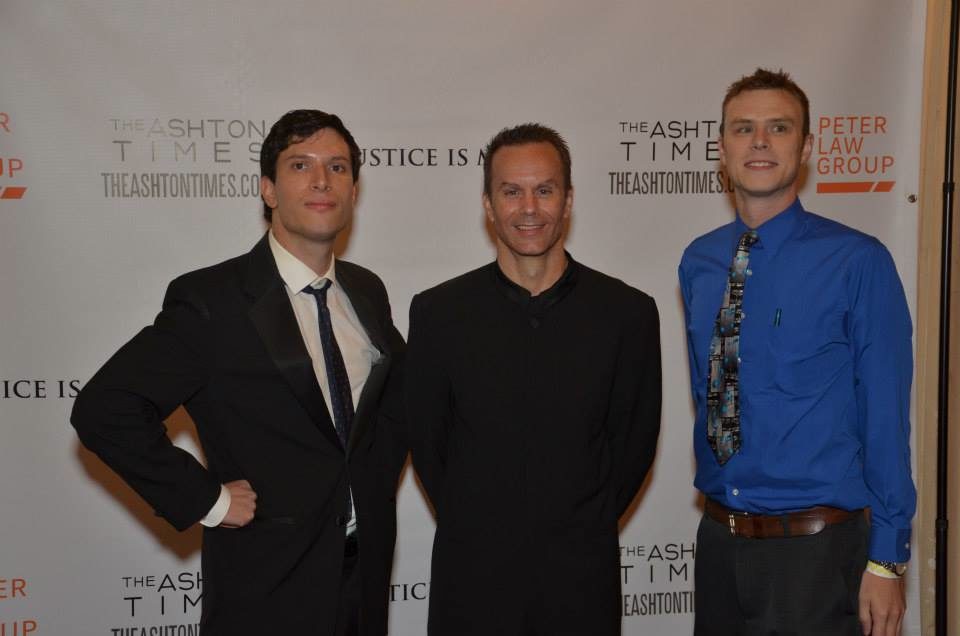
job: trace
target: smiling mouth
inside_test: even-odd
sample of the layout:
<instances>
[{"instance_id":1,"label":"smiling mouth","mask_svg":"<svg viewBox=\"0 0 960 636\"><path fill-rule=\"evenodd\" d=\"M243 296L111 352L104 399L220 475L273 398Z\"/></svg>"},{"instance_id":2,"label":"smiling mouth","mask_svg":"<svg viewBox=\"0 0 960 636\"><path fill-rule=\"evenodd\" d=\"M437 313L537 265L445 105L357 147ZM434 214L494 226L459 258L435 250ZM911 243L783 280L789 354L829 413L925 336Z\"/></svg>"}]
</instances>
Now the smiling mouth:
<instances>
[{"instance_id":1,"label":"smiling mouth","mask_svg":"<svg viewBox=\"0 0 960 636\"><path fill-rule=\"evenodd\" d=\"M523 232L529 232L539 230L545 227L545 224L518 224L514 226L518 231Z\"/></svg>"},{"instance_id":2,"label":"smiling mouth","mask_svg":"<svg viewBox=\"0 0 960 636\"><path fill-rule=\"evenodd\" d=\"M750 161L746 162L745 166L749 168L770 168L774 167L778 165L776 162L766 161Z\"/></svg>"}]
</instances>

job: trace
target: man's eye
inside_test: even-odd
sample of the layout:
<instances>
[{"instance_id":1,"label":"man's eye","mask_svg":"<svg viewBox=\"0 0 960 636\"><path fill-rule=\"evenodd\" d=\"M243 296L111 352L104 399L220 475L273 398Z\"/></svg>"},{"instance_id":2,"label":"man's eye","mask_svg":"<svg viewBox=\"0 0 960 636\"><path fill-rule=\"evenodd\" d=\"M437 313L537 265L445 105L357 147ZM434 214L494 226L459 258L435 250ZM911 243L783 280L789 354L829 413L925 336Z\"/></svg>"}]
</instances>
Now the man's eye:
<instances>
[{"instance_id":1,"label":"man's eye","mask_svg":"<svg viewBox=\"0 0 960 636\"><path fill-rule=\"evenodd\" d=\"M748 133L752 132L752 127L748 126L742 126L735 129L736 132L741 134Z\"/></svg>"},{"instance_id":2,"label":"man's eye","mask_svg":"<svg viewBox=\"0 0 960 636\"><path fill-rule=\"evenodd\" d=\"M772 126L771 130L774 132L779 133L785 132L789 129L788 128L785 124L777 124L773 126Z\"/></svg>"},{"instance_id":3,"label":"man's eye","mask_svg":"<svg viewBox=\"0 0 960 636\"><path fill-rule=\"evenodd\" d=\"M337 173L341 173L345 172L346 169L344 165L340 164L333 164L330 169L334 172Z\"/></svg>"},{"instance_id":4,"label":"man's eye","mask_svg":"<svg viewBox=\"0 0 960 636\"><path fill-rule=\"evenodd\" d=\"M302 170L306 168L307 166L306 162L300 161L295 161L297 162L293 162L292 166L294 170Z\"/></svg>"},{"instance_id":5,"label":"man's eye","mask_svg":"<svg viewBox=\"0 0 960 636\"><path fill-rule=\"evenodd\" d=\"M553 193L553 189L551 188L543 187L538 189L538 194L541 196L548 196Z\"/></svg>"},{"instance_id":6,"label":"man's eye","mask_svg":"<svg viewBox=\"0 0 960 636\"><path fill-rule=\"evenodd\" d=\"M518 195L519 194L519 190L513 189L508 189L503 191L504 196L509 197L514 197Z\"/></svg>"}]
</instances>

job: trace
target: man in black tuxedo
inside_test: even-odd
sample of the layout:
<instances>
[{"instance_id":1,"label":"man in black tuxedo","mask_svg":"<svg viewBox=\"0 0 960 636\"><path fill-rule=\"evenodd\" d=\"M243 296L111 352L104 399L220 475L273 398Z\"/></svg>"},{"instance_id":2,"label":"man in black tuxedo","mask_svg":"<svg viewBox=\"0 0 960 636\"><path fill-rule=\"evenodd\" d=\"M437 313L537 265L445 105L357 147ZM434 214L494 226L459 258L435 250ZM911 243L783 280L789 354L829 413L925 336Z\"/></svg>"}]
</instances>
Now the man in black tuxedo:
<instances>
[{"instance_id":1,"label":"man in black tuxedo","mask_svg":"<svg viewBox=\"0 0 960 636\"><path fill-rule=\"evenodd\" d=\"M87 384L76 400L72 421L83 443L97 454L178 530L203 523L202 572L204 589L200 632L206 636L384 635L387 631L388 588L394 547L396 482L406 453L401 431L402 401L398 387L403 341L393 324L385 288L375 273L333 256L333 240L350 222L356 198L361 155L355 140L337 116L313 110L287 112L271 129L261 150L261 192L271 229L248 254L182 276L171 282L158 318L119 350ZM208 466L171 444L162 421L181 403L195 421Z\"/></svg>"},{"instance_id":2,"label":"man in black tuxedo","mask_svg":"<svg viewBox=\"0 0 960 636\"><path fill-rule=\"evenodd\" d=\"M634 498L653 460L659 428L661 382L658 314L651 296L576 262L563 248L563 236L573 202L569 149L557 132L535 123L500 131L485 151L483 205L496 236L496 261L415 296L411 309L406 395L415 465L437 513L428 628L432 636L611 636L619 634L621 604L617 522Z\"/></svg>"}]
</instances>

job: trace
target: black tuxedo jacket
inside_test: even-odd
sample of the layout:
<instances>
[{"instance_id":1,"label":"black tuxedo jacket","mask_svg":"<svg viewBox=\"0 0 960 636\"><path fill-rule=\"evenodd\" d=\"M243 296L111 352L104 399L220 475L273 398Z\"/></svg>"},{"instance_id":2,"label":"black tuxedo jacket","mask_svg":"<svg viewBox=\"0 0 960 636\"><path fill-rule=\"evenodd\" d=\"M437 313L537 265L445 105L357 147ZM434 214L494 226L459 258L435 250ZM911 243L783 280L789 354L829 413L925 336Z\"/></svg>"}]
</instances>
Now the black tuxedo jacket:
<instances>
[{"instance_id":1,"label":"black tuxedo jacket","mask_svg":"<svg viewBox=\"0 0 960 636\"><path fill-rule=\"evenodd\" d=\"M203 597L201 631L204 635L323 636L333 633L340 584L349 488L353 488L363 595L362 634L386 634L388 590L396 531L395 508L396 482L407 451L401 432L402 400L398 381L404 342L392 322L386 291L377 275L345 260L337 262L337 278L380 357L373 365L358 404L347 449L338 439L266 236L248 254L180 277L171 282L157 320L120 349L80 392L71 418L82 442L125 479L162 516L180 530L198 522L217 500L221 483L246 478L258 495L255 519L243 529L204 528L202 552ZM207 468L169 441L162 421L182 403L193 419L208 463Z\"/></svg>"}]
</instances>

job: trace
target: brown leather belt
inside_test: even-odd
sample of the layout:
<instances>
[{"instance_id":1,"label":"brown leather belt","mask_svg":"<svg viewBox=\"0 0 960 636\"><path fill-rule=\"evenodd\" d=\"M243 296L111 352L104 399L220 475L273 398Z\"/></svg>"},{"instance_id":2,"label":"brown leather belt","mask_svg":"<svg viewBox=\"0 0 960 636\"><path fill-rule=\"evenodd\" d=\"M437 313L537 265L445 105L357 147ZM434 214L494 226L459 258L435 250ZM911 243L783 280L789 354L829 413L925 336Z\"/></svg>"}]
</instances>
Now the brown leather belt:
<instances>
[{"instance_id":1,"label":"brown leather belt","mask_svg":"<svg viewBox=\"0 0 960 636\"><path fill-rule=\"evenodd\" d=\"M799 511L775 515L763 515L731 510L708 498L705 505L705 513L714 520L727 526L731 534L742 537L760 539L764 538L806 536L817 534L829 525L845 521L855 516L863 513L863 509L850 511L824 506L819 506Z\"/></svg>"}]
</instances>

